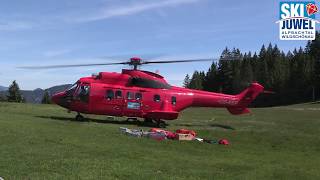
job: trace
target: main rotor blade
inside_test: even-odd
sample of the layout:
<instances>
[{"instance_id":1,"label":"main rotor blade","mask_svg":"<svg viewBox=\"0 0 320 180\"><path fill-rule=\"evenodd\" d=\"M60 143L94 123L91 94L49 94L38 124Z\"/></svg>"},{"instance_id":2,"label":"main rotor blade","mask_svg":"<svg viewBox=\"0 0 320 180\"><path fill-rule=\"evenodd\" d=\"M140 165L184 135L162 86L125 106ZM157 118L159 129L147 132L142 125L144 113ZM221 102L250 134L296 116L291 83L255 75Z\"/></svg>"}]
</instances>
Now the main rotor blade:
<instances>
[{"instance_id":1,"label":"main rotor blade","mask_svg":"<svg viewBox=\"0 0 320 180\"><path fill-rule=\"evenodd\" d=\"M104 63L88 64L78 64L62 65L56 65L40 66L25 66L19 67L17 68L28 69L48 69L61 68L78 67L96 66L113 65L121 65L128 64L128 62L121 62L119 63Z\"/></svg>"},{"instance_id":2,"label":"main rotor blade","mask_svg":"<svg viewBox=\"0 0 320 180\"><path fill-rule=\"evenodd\" d=\"M175 63L190 62L197 62L206 61L210 61L219 60L217 59L212 58L210 59L197 59L181 60L175 60L159 61L147 61L140 63L143 64L155 64L170 63Z\"/></svg>"}]
</instances>

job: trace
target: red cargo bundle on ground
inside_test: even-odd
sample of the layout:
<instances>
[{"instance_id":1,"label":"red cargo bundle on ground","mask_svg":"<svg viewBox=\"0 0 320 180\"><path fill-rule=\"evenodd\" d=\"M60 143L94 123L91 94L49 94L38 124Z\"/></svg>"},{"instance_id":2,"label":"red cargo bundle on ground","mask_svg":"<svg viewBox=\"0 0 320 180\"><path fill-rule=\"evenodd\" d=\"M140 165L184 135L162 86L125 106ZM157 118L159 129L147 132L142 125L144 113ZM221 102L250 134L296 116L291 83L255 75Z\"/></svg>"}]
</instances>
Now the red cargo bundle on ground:
<instances>
[{"instance_id":1,"label":"red cargo bundle on ground","mask_svg":"<svg viewBox=\"0 0 320 180\"><path fill-rule=\"evenodd\" d=\"M195 137L196 137L196 132L192 130L183 129L180 129L176 130L176 133L183 134L190 134Z\"/></svg>"},{"instance_id":2,"label":"red cargo bundle on ground","mask_svg":"<svg viewBox=\"0 0 320 180\"><path fill-rule=\"evenodd\" d=\"M176 138L176 134L170 131L163 130L163 129L156 128L152 128L151 127L150 132L161 132L165 134L168 139L175 139Z\"/></svg>"}]
</instances>

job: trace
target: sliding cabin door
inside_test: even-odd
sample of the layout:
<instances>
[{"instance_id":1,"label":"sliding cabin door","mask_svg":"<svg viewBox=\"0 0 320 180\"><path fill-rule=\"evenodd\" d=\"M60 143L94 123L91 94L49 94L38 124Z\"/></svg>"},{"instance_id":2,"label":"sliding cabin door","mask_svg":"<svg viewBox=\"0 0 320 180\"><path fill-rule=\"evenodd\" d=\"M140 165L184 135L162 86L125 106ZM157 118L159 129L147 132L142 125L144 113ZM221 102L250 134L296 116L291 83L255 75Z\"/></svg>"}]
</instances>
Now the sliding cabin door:
<instances>
[{"instance_id":1,"label":"sliding cabin door","mask_svg":"<svg viewBox=\"0 0 320 180\"><path fill-rule=\"evenodd\" d=\"M126 90L125 93L125 99L124 112L124 116L131 117L142 117L143 111L142 112L143 100L143 92L138 91L134 90Z\"/></svg>"},{"instance_id":2,"label":"sliding cabin door","mask_svg":"<svg viewBox=\"0 0 320 180\"><path fill-rule=\"evenodd\" d=\"M119 89L111 88L107 88L105 92L104 103L104 110L105 110L107 115L116 116L123 116L124 97L124 95L123 90Z\"/></svg>"}]
</instances>

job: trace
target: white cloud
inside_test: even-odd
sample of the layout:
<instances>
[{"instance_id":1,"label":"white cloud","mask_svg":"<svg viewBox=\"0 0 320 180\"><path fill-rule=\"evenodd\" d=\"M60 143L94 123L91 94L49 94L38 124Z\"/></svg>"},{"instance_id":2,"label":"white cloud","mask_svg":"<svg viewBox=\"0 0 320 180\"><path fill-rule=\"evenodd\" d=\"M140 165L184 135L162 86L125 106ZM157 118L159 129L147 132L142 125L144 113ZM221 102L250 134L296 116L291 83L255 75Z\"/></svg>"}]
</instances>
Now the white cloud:
<instances>
[{"instance_id":1,"label":"white cloud","mask_svg":"<svg viewBox=\"0 0 320 180\"><path fill-rule=\"evenodd\" d=\"M139 3L121 7L106 7L104 8L99 12L95 14L85 16L78 18L73 19L70 21L83 22L87 22L101 20L112 18L114 17L125 16L136 14L146 11L159 8L168 7L172 7L185 4L189 4L194 3L200 1L198 0L163 0L165 1L161 1L150 3Z\"/></svg>"}]
</instances>

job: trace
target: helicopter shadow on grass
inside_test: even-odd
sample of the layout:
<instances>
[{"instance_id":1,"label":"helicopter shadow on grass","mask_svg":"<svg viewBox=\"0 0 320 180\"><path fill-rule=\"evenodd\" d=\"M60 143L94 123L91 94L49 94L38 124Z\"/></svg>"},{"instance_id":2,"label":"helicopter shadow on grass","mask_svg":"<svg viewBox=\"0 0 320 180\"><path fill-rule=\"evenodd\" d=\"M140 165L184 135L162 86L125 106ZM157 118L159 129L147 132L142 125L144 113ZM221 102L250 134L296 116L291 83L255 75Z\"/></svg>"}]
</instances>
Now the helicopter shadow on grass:
<instances>
[{"instance_id":1,"label":"helicopter shadow on grass","mask_svg":"<svg viewBox=\"0 0 320 180\"><path fill-rule=\"evenodd\" d=\"M312 102L309 104L320 104L320 101L314 101L316 102Z\"/></svg>"},{"instance_id":2,"label":"helicopter shadow on grass","mask_svg":"<svg viewBox=\"0 0 320 180\"><path fill-rule=\"evenodd\" d=\"M92 122L106 124L112 124L129 125L136 125L140 127L157 127L157 124L152 122L146 122L135 120L121 120L123 121L118 120L114 120L108 119L104 120L100 119L87 118L86 117L84 121L76 121L75 118L68 117L54 116L34 116L38 118L39 118L55 120L62 121L71 121L80 123L85 122ZM165 125L168 126L168 124Z\"/></svg>"},{"instance_id":3,"label":"helicopter shadow on grass","mask_svg":"<svg viewBox=\"0 0 320 180\"><path fill-rule=\"evenodd\" d=\"M187 124L182 123L178 124L175 125L179 126L192 127L207 127L220 128L228 130L237 130L233 127L228 125L218 124L217 123L211 124Z\"/></svg>"}]
</instances>

